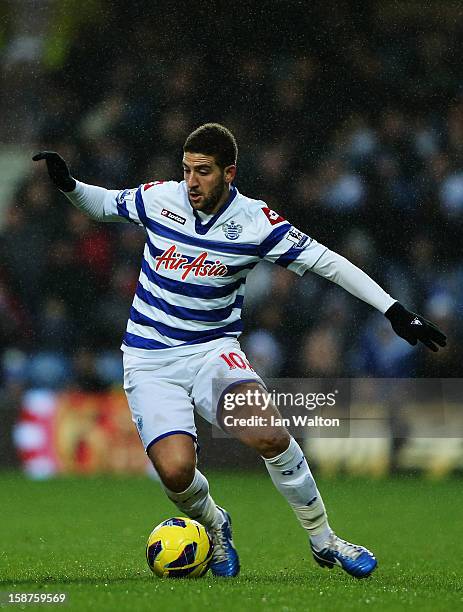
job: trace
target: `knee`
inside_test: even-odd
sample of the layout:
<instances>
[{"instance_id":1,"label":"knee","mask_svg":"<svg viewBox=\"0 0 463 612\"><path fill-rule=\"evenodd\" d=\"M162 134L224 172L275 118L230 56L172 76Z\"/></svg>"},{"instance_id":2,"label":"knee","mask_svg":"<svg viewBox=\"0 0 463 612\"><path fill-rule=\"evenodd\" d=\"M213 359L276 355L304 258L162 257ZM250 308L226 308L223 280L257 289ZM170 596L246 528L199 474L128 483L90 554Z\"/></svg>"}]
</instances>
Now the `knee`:
<instances>
[{"instance_id":1,"label":"knee","mask_svg":"<svg viewBox=\"0 0 463 612\"><path fill-rule=\"evenodd\" d=\"M156 461L154 465L164 486L168 489L175 492L181 492L187 489L193 480L195 471L195 462L181 461L171 458L160 461Z\"/></svg>"},{"instance_id":2,"label":"knee","mask_svg":"<svg viewBox=\"0 0 463 612\"><path fill-rule=\"evenodd\" d=\"M196 453L194 443L190 435L179 434L165 437L150 446L148 450L148 455L153 465L157 471L164 486L168 489L175 492L181 492L188 488L193 479L196 465Z\"/></svg>"},{"instance_id":3,"label":"knee","mask_svg":"<svg viewBox=\"0 0 463 612\"><path fill-rule=\"evenodd\" d=\"M290 435L286 432L277 432L273 433L269 433L268 435L260 437L256 440L255 447L262 457L269 459L274 457L284 452L288 448L290 441Z\"/></svg>"}]
</instances>

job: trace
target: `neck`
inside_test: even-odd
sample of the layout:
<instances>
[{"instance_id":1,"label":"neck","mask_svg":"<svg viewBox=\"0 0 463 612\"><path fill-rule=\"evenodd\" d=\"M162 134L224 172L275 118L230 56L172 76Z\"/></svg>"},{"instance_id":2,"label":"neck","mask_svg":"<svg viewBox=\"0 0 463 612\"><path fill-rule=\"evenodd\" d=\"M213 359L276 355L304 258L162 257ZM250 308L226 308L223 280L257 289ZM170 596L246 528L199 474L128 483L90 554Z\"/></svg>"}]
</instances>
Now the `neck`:
<instances>
[{"instance_id":1,"label":"neck","mask_svg":"<svg viewBox=\"0 0 463 612\"><path fill-rule=\"evenodd\" d=\"M227 201L230 196L231 186L232 185L227 184L218 202L212 211L211 211L206 214L211 214L211 215L215 214L221 210L221 209Z\"/></svg>"}]
</instances>

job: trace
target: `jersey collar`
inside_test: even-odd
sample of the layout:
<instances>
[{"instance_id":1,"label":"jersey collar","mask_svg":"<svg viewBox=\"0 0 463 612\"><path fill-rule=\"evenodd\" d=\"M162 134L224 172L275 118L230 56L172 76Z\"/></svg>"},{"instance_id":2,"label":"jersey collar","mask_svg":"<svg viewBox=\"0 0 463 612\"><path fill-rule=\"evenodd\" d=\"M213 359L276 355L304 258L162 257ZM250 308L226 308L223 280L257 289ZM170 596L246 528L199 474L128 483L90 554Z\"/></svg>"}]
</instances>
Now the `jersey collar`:
<instances>
[{"instance_id":1,"label":"jersey collar","mask_svg":"<svg viewBox=\"0 0 463 612\"><path fill-rule=\"evenodd\" d=\"M238 192L235 186L231 186L229 197L225 203L219 211L214 215L211 218L206 224L202 224L200 217L195 209L192 209L195 217L195 230L197 234L204 235L208 232L210 228L214 225L217 220L228 208L231 204L235 198Z\"/></svg>"}]
</instances>

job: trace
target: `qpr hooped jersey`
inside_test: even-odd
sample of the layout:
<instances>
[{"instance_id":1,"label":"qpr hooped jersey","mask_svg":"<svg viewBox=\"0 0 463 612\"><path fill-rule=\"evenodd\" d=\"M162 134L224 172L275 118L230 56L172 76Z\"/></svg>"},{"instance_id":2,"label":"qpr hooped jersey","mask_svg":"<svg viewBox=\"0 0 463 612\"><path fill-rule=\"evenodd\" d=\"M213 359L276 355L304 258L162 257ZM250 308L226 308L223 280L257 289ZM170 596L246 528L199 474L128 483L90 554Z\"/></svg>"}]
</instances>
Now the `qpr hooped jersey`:
<instances>
[{"instance_id":1,"label":"qpr hooped jersey","mask_svg":"<svg viewBox=\"0 0 463 612\"><path fill-rule=\"evenodd\" d=\"M241 317L247 274L263 259L288 268L301 275L315 264L326 248L297 229L263 202L246 197L232 186L229 198L220 211L203 222L197 212L190 205L185 182L160 181L144 184L136 189L127 189L114 193L110 210L105 210L105 217L132 222L145 227L147 233L139 278L122 346L124 352L142 356L162 355L166 349L179 355L201 350L198 346L227 336L238 337L243 329Z\"/></svg>"}]
</instances>

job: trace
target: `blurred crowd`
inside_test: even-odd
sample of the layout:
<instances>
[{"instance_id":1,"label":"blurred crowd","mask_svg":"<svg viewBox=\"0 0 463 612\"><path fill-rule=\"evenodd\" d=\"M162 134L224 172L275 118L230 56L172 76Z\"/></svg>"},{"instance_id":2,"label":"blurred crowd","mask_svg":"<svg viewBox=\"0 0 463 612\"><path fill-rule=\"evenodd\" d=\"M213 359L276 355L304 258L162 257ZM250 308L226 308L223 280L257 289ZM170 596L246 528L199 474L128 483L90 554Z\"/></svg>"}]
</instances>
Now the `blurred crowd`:
<instances>
[{"instance_id":1,"label":"blurred crowd","mask_svg":"<svg viewBox=\"0 0 463 612\"><path fill-rule=\"evenodd\" d=\"M361 267L398 300L437 323L449 335L449 347L436 355L411 347L393 333L386 318L315 273L301 278L276 266L261 264L249 276L243 344L256 368L266 376L359 377L461 377L463 358L463 257L463 114L462 21L419 14L378 18L376 2L354 12L350 3L289 3L275 21L275 2L249 3L248 9L217 3L229 17L218 32L212 5L201 3L186 13L180 5L160 15L150 3L94 2L88 20L80 14L55 53L60 15L50 14L45 34L26 57L17 52L18 40L4 38L2 75L15 89L26 80L20 74L34 74L35 84L24 103L10 109L10 122L22 117L30 132L30 149L58 149L81 181L111 188L132 187L150 180L181 179L181 148L186 135L204 121L219 121L235 132L239 147L237 188L247 195L263 200L301 229ZM139 269L145 234L133 225L94 223L72 207L49 182L43 165L29 168L6 209L0 232L0 365L3 383L98 390L121 384L120 345Z\"/></svg>"}]
</instances>

